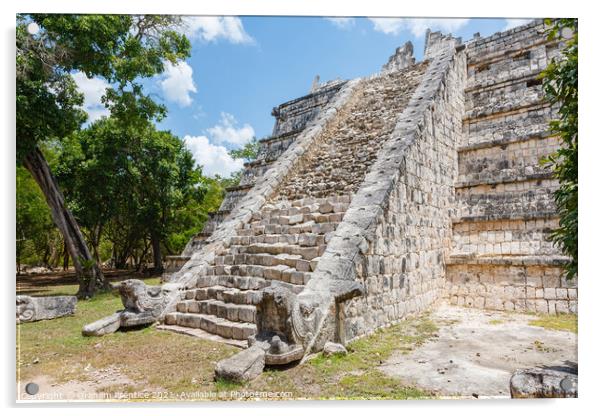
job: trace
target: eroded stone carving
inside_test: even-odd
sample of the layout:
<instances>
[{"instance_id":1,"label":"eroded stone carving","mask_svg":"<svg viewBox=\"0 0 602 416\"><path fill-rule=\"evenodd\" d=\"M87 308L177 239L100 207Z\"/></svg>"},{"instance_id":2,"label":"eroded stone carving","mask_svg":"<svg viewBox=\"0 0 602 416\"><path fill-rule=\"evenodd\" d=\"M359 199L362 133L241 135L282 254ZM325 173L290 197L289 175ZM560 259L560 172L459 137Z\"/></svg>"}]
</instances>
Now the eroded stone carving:
<instances>
[{"instance_id":1,"label":"eroded stone carving","mask_svg":"<svg viewBox=\"0 0 602 416\"><path fill-rule=\"evenodd\" d=\"M361 284L352 280L331 280L326 278L320 280L319 284L309 285L301 293L297 294L285 286L275 283L264 289L261 303L258 305L257 334L249 339L249 345L261 348L265 351L265 364L272 365L282 365L301 360L307 353L320 351L328 341L336 340L336 304L352 297L358 296L364 293L364 289Z\"/></svg>"},{"instance_id":2,"label":"eroded stone carving","mask_svg":"<svg viewBox=\"0 0 602 416\"><path fill-rule=\"evenodd\" d=\"M264 365L283 365L300 360L310 352L321 351L328 342L336 340L336 304L364 293L364 287L354 280L337 280L325 278L316 280L317 284L309 285L298 295L285 286L275 283L263 290L262 300L258 306L258 333L249 339L250 347L264 352L262 359ZM229 374L240 374L239 367L245 367L249 354L246 350L217 364L216 373L224 377L236 379ZM257 366L253 366L254 372Z\"/></svg>"},{"instance_id":3,"label":"eroded stone carving","mask_svg":"<svg viewBox=\"0 0 602 416\"><path fill-rule=\"evenodd\" d=\"M578 395L578 379L576 366L568 366L570 367L547 368L536 368L522 369L515 371L510 380L510 389L512 398L576 398Z\"/></svg>"},{"instance_id":4,"label":"eroded stone carving","mask_svg":"<svg viewBox=\"0 0 602 416\"><path fill-rule=\"evenodd\" d=\"M121 327L131 327L150 324L156 322L162 315L169 304L177 294L179 286L172 284L165 284L161 286L148 286L142 281L135 279L129 279L120 283L118 287L121 298L125 309L107 317L101 319L84 327L82 333L87 336L102 336L116 331Z\"/></svg>"},{"instance_id":5,"label":"eroded stone carving","mask_svg":"<svg viewBox=\"0 0 602 416\"><path fill-rule=\"evenodd\" d=\"M21 295L16 297L16 320L17 324L25 322L30 322L55 318L74 314L77 300L76 296L60 296L38 297L33 297Z\"/></svg>"}]
</instances>

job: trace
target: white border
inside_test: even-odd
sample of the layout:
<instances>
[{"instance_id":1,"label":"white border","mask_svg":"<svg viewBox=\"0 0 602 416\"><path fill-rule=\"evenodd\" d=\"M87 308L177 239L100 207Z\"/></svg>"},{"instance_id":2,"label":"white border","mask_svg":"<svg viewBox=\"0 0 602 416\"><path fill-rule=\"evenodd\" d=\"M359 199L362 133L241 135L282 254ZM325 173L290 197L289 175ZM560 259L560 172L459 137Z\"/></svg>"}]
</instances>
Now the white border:
<instances>
[{"instance_id":1,"label":"white border","mask_svg":"<svg viewBox=\"0 0 602 416\"><path fill-rule=\"evenodd\" d=\"M582 138L580 157L580 213L581 231L579 320L580 398L576 400L484 401L362 402L321 402L182 404L176 412L202 412L214 414L231 414L235 412L264 415L268 412L285 412L289 415L329 412L363 414L374 405L379 413L431 412L467 415L475 414L502 415L524 411L534 414L588 414L590 409L601 406L596 401L600 395L600 351L602 344L599 307L602 277L600 262L602 197L599 166L602 153L602 136L598 122L600 115L599 45L601 17L593 2L571 2L551 0L543 2L527 2L523 0L506 0L502 2L431 0L427 2L398 2L379 0L341 0L334 1L298 0L222 0L211 2L171 0L114 0L92 1L70 0L21 0L12 4L2 3L3 64L0 68L2 74L1 125L3 129L1 160L4 197L2 223L4 234L0 248L5 318L2 322L3 340L2 404L9 408L7 413L79 415L83 412L93 414L107 414L107 405L62 404L45 409L29 406L14 407L15 390L14 297L14 207L15 171L14 36L15 14L19 12L135 13L270 15L451 17L579 17L580 39L580 131ZM167 415L166 404L127 405L129 414ZM185 409L192 406L202 409Z\"/></svg>"}]
</instances>

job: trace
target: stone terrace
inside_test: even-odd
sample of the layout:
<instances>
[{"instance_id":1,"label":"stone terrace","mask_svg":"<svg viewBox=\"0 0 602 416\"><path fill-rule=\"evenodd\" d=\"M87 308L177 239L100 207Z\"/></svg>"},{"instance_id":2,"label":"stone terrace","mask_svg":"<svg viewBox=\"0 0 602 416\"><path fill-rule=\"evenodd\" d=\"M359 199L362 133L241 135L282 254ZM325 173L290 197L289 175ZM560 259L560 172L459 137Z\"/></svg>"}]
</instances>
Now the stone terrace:
<instances>
[{"instance_id":1,"label":"stone terrace","mask_svg":"<svg viewBox=\"0 0 602 416\"><path fill-rule=\"evenodd\" d=\"M551 231L559 226L553 194L559 185L549 170L539 161L557 149L560 140L550 134L548 124L556 115L556 111L545 99L539 74L559 53L558 41L545 38L543 22L537 21L487 38L475 38L467 44L467 82L465 91L464 142L458 150L459 177L456 183L457 213L452 219L454 232L452 251L447 263L449 299L452 304L510 311L528 311L550 313L576 311L577 283L562 279L562 264L566 259L549 239Z\"/></svg>"}]
</instances>

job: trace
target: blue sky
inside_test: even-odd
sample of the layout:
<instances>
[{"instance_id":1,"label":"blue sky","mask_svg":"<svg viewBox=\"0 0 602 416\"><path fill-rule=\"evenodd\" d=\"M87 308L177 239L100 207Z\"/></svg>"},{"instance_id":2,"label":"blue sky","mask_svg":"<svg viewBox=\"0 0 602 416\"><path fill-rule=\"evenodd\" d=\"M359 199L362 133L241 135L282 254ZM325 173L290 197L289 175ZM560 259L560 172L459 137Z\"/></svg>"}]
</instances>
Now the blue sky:
<instances>
[{"instance_id":1,"label":"blue sky","mask_svg":"<svg viewBox=\"0 0 602 416\"><path fill-rule=\"evenodd\" d=\"M273 106L308 93L313 79L319 73L321 81L338 78L347 79L369 75L378 71L397 47L409 40L414 44L414 52L418 61L422 58L426 27L453 34L467 40L479 31L482 37L528 22L522 19L473 19L341 18L333 19L314 17L186 17L183 31L192 42L192 56L176 66L168 65L164 75L145 81L145 87L159 101L166 105L169 111L167 118L159 124L159 128L170 130L185 141L206 174L219 174L226 176L242 167L242 160L234 160L228 154L228 150L240 147L253 137L261 138L271 134L274 120L270 114ZM75 74L75 79L86 98L84 106L93 120L107 113L100 102L106 83L100 79L87 79L81 74Z\"/></svg>"}]
</instances>

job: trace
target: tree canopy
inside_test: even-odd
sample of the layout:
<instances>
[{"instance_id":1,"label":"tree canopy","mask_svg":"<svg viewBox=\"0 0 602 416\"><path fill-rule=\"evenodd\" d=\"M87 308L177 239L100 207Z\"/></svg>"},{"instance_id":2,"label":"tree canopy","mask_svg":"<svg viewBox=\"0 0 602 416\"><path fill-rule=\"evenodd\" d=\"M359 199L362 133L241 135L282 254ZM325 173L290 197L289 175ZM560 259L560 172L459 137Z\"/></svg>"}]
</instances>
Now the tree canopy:
<instances>
[{"instance_id":1,"label":"tree canopy","mask_svg":"<svg viewBox=\"0 0 602 416\"><path fill-rule=\"evenodd\" d=\"M26 14L17 16L16 50L17 163L23 165L31 174L43 193L53 221L60 231L80 281L79 295L84 298L93 295L97 288L109 289L109 285L91 252L76 219L66 205L61 187L54 176L42 150L44 143L61 141L78 130L86 119L86 114L82 111L83 95L78 91L72 75L76 71L80 71L88 77L102 77L110 84L102 98L113 119L125 129L132 128L144 129L152 120L160 120L166 113L165 107L155 102L143 89L142 80L163 72L166 61L174 63L190 55L190 44L186 37L175 30L180 21L179 17L171 16Z\"/></svg>"},{"instance_id":2,"label":"tree canopy","mask_svg":"<svg viewBox=\"0 0 602 416\"><path fill-rule=\"evenodd\" d=\"M90 232L88 238L98 259L98 251L101 239L106 232L115 247L121 266L141 240L167 241L168 236L179 231L189 206L196 206L202 203L206 190L203 186L201 169L195 166L191 153L185 147L182 141L168 132L157 130L151 122L142 129L124 125L113 118L105 118L94 123L88 128L72 135L64 142L56 171L60 183L64 185L69 205L82 226Z\"/></svg>"}]
</instances>

